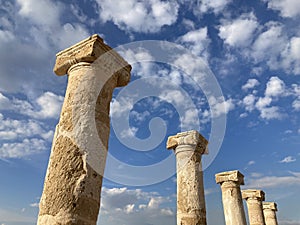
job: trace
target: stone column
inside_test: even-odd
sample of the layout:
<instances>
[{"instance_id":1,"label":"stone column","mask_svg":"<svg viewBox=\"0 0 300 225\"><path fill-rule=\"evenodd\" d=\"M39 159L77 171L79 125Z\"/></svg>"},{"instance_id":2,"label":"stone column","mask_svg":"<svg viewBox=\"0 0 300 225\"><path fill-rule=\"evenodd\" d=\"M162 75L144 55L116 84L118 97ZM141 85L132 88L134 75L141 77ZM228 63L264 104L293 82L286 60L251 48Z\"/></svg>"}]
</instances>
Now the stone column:
<instances>
[{"instance_id":1,"label":"stone column","mask_svg":"<svg viewBox=\"0 0 300 225\"><path fill-rule=\"evenodd\" d=\"M277 208L277 204L274 202L263 202L263 211L265 220L265 224L268 225L278 225L277 220L276 214Z\"/></svg>"},{"instance_id":2,"label":"stone column","mask_svg":"<svg viewBox=\"0 0 300 225\"><path fill-rule=\"evenodd\" d=\"M262 205L262 201L266 200L265 199L265 193L261 190L255 190L252 189L248 190L243 190L242 193L242 198L246 200L248 211L249 221L250 225L265 225Z\"/></svg>"},{"instance_id":3,"label":"stone column","mask_svg":"<svg viewBox=\"0 0 300 225\"><path fill-rule=\"evenodd\" d=\"M177 225L206 225L206 212L204 191L203 182L203 174L201 160L202 154L207 154L207 147L208 141L196 131L188 131L186 132L178 133L177 135L169 137L167 143L167 149L174 149L176 157L177 171Z\"/></svg>"},{"instance_id":4,"label":"stone column","mask_svg":"<svg viewBox=\"0 0 300 225\"><path fill-rule=\"evenodd\" d=\"M242 197L241 193L240 186L244 184L244 176L237 170L233 171L230 171L219 173L215 175L216 181L216 183L220 184L222 192L222 199L225 219L226 225L247 225L246 222L245 212L244 210Z\"/></svg>"},{"instance_id":5,"label":"stone column","mask_svg":"<svg viewBox=\"0 0 300 225\"><path fill-rule=\"evenodd\" d=\"M68 74L68 84L62 109L59 122L57 126L53 141L50 158L46 175L43 192L40 203L40 208L38 220L38 225L76 225L94 225L96 224L100 206L100 196L108 146L109 130L109 111L113 88L126 85L129 82L131 66L109 47L103 41L98 35L94 35L57 54L54 72L58 75Z\"/></svg>"}]
</instances>

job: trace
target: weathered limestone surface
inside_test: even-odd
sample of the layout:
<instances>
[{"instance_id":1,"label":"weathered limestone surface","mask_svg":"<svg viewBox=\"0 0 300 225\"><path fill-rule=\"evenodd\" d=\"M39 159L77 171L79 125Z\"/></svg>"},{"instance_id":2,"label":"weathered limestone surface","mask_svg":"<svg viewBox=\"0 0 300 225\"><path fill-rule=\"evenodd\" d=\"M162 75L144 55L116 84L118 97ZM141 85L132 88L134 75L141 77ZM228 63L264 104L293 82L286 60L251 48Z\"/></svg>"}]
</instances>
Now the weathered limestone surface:
<instances>
[{"instance_id":1,"label":"weathered limestone surface","mask_svg":"<svg viewBox=\"0 0 300 225\"><path fill-rule=\"evenodd\" d=\"M40 203L40 208L38 220L38 225L95 225L97 220L100 206L100 195L108 145L109 131L109 107L112 96L113 88L126 85L129 82L131 66L108 46L104 44L102 39L97 35L93 35L87 39L57 54L56 64L54 70L57 75L61 75L68 74L68 83L64 102L61 113L59 122L56 128L47 172L42 197Z\"/></svg>"},{"instance_id":2,"label":"weathered limestone surface","mask_svg":"<svg viewBox=\"0 0 300 225\"><path fill-rule=\"evenodd\" d=\"M208 141L196 131L181 132L174 136L169 136L167 143L167 149L174 149L176 154L177 174L177 225L206 225L206 212L203 181L203 174L201 162L201 158L202 154L207 154L207 147Z\"/></svg>"},{"instance_id":3,"label":"weathered limestone surface","mask_svg":"<svg viewBox=\"0 0 300 225\"><path fill-rule=\"evenodd\" d=\"M277 208L277 204L274 202L263 202L263 211L265 220L265 224L268 225L278 225L277 220L276 214Z\"/></svg>"},{"instance_id":4,"label":"weathered limestone surface","mask_svg":"<svg viewBox=\"0 0 300 225\"><path fill-rule=\"evenodd\" d=\"M244 176L237 170L233 170L235 171L228 171L216 174L215 176L216 180L216 183L220 184L222 192L222 199L225 219L226 225L247 225L246 222L245 212L244 210L242 197L241 193L240 186L244 184Z\"/></svg>"},{"instance_id":5,"label":"weathered limestone surface","mask_svg":"<svg viewBox=\"0 0 300 225\"><path fill-rule=\"evenodd\" d=\"M265 194L262 190L258 190L250 189L248 190L243 190L242 193L242 198L246 200L247 204L249 220L250 225L265 225L264 218L262 203L265 199Z\"/></svg>"}]
</instances>

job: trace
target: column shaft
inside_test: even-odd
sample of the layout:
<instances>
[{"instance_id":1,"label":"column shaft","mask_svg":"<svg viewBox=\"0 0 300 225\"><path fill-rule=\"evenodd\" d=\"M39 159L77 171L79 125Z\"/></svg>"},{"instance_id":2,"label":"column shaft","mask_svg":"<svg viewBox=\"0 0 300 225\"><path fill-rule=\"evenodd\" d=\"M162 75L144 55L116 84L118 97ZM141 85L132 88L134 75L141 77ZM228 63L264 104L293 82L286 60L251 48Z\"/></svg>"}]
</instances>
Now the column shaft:
<instances>
[{"instance_id":1,"label":"column shaft","mask_svg":"<svg viewBox=\"0 0 300 225\"><path fill-rule=\"evenodd\" d=\"M272 202L263 202L263 211L265 220L265 224L268 225L278 225L277 219L276 215L277 207L276 203Z\"/></svg>"},{"instance_id":2,"label":"column shaft","mask_svg":"<svg viewBox=\"0 0 300 225\"><path fill-rule=\"evenodd\" d=\"M216 182L220 184L221 185L222 195L222 200L223 204L224 214L226 225L246 225L246 219L242 199L240 187L241 184L244 184L243 175L238 171L227 171L229 172L225 172L217 174L216 175Z\"/></svg>"},{"instance_id":3,"label":"column shaft","mask_svg":"<svg viewBox=\"0 0 300 225\"><path fill-rule=\"evenodd\" d=\"M242 197L247 200L246 201L248 210L249 221L250 225L265 225L265 221L263 213L262 202L264 199L264 192L260 190L244 190L246 191L242 191Z\"/></svg>"},{"instance_id":4,"label":"column shaft","mask_svg":"<svg viewBox=\"0 0 300 225\"><path fill-rule=\"evenodd\" d=\"M90 64L96 59L95 55L99 54L99 48L103 43L99 37L95 35L64 51L61 55L57 56L57 63L60 58L63 63L63 71L68 72L68 83L65 98L60 117L54 137L42 197L40 203L40 208L38 220L38 225L72 225L95 225L98 217L100 205L100 196L108 146L109 132L109 106L112 96L113 89L119 85L119 74L115 73L109 74L106 68L106 63L94 64ZM107 56L106 62L111 61L111 56ZM128 74L130 70L126 69L128 78ZM76 58L78 54L81 56Z\"/></svg>"},{"instance_id":5,"label":"column shaft","mask_svg":"<svg viewBox=\"0 0 300 225\"><path fill-rule=\"evenodd\" d=\"M203 183L203 173L201 165L201 155L199 152L195 152L191 146L187 145L180 145L175 149L176 154L177 170L177 225L187 225L206 224L206 213L204 192Z\"/></svg>"},{"instance_id":6,"label":"column shaft","mask_svg":"<svg viewBox=\"0 0 300 225\"><path fill-rule=\"evenodd\" d=\"M196 131L189 131L187 132L183 132L168 138L167 149L175 149L177 169L177 225L206 225L206 212L202 168L201 161L202 154L206 153L208 141Z\"/></svg>"}]
</instances>

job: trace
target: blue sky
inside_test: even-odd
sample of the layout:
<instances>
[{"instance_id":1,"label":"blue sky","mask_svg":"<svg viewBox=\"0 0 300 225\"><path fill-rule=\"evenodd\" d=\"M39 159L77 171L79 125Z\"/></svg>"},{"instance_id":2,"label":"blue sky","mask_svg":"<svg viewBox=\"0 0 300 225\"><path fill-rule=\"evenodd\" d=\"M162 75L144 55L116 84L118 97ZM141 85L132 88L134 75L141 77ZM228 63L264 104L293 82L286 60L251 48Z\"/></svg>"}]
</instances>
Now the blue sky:
<instances>
[{"instance_id":1,"label":"blue sky","mask_svg":"<svg viewBox=\"0 0 300 225\"><path fill-rule=\"evenodd\" d=\"M102 203L98 224L150 225L175 224L176 216L176 183L174 154L165 148L167 137L182 131L196 129L210 141L210 154L203 156L207 214L208 224L224 224L220 187L214 182L214 175L222 171L238 169L245 175L245 184L242 188L259 188L265 191L267 201L275 201L278 205L278 220L281 225L299 225L300 151L300 25L300 3L296 0L226 0L170 1L152 0L148 1L130 0L125 1L105 0L0 0L0 177L1 181L0 196L0 225L30 225L35 223L54 130L57 123L67 83L67 76L59 77L52 72L56 53L95 33L99 34L111 47L115 48L133 66L131 83L126 87L115 90L111 106L112 124L109 147L109 153L102 193ZM171 61L158 59L165 54L174 56L177 60ZM157 48L162 42L170 46L169 50Z\"/></svg>"}]
</instances>

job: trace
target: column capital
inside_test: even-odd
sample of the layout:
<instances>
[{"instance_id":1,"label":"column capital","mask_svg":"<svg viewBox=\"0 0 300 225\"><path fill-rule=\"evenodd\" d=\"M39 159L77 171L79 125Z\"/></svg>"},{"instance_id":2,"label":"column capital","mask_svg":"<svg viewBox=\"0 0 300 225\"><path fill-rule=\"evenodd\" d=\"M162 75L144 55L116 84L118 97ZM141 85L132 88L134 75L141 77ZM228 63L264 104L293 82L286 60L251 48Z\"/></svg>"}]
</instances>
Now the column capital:
<instances>
[{"instance_id":1,"label":"column capital","mask_svg":"<svg viewBox=\"0 0 300 225\"><path fill-rule=\"evenodd\" d=\"M195 146L195 152L196 150L198 151L202 154L208 154L208 150L207 148L208 142L199 132L195 130L190 130L192 131L189 131L178 133L177 134L173 136L169 136L167 142L167 149L176 149L177 146L184 145L190 145Z\"/></svg>"},{"instance_id":2,"label":"column capital","mask_svg":"<svg viewBox=\"0 0 300 225\"><path fill-rule=\"evenodd\" d=\"M265 193L261 190L251 189L247 189L249 190L242 190L242 198L246 200L249 199L256 199L262 201L266 200L265 199Z\"/></svg>"},{"instance_id":3,"label":"column capital","mask_svg":"<svg viewBox=\"0 0 300 225\"><path fill-rule=\"evenodd\" d=\"M227 171L216 174L215 177L216 183L220 184L224 182L232 181L237 183L241 185L244 185L244 175L237 170L232 170L234 171Z\"/></svg>"},{"instance_id":4,"label":"column capital","mask_svg":"<svg viewBox=\"0 0 300 225\"><path fill-rule=\"evenodd\" d=\"M70 67L78 63L83 62L93 63L97 58L105 53L108 53L108 58L107 59L118 66L118 68L122 68L126 73L130 74L131 66L116 52L109 46L104 43L102 38L95 34L88 38L83 40L76 44L56 54L56 62L53 70L57 75L61 76L67 74ZM129 74L128 78L124 80L124 76L120 77L120 81L118 81L118 86L122 86L126 85L129 81L130 76ZM110 66L113 67L114 65Z\"/></svg>"},{"instance_id":5,"label":"column capital","mask_svg":"<svg viewBox=\"0 0 300 225\"><path fill-rule=\"evenodd\" d=\"M263 209L270 209L274 211L277 211L277 204L274 202L263 202Z\"/></svg>"}]
</instances>

